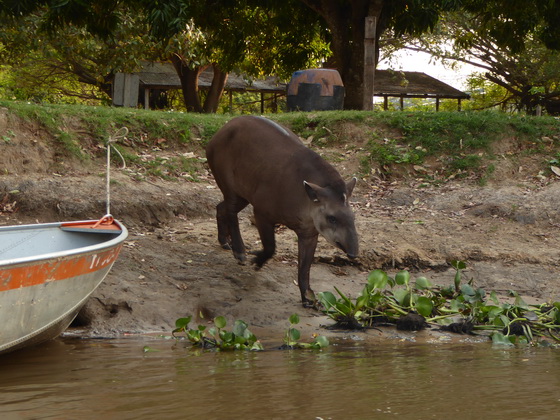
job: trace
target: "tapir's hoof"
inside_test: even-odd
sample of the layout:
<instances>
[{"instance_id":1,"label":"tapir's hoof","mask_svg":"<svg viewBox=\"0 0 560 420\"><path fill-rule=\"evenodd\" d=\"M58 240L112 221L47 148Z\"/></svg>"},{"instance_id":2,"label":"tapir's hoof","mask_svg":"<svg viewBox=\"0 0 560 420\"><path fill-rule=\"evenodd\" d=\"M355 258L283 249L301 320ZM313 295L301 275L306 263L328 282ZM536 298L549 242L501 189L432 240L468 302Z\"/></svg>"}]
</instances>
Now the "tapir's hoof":
<instances>
[{"instance_id":1,"label":"tapir's hoof","mask_svg":"<svg viewBox=\"0 0 560 420\"><path fill-rule=\"evenodd\" d=\"M302 300L302 306L305 308L314 308L314 302L306 299L304 300Z\"/></svg>"},{"instance_id":2,"label":"tapir's hoof","mask_svg":"<svg viewBox=\"0 0 560 420\"><path fill-rule=\"evenodd\" d=\"M252 253L254 256L251 261L255 266L256 271L257 270L261 269L268 260L270 257L265 256L263 251L257 251Z\"/></svg>"},{"instance_id":3,"label":"tapir's hoof","mask_svg":"<svg viewBox=\"0 0 560 420\"><path fill-rule=\"evenodd\" d=\"M309 288L306 292L304 297L302 297L302 304L304 308L312 308L317 310L320 308L320 304L316 298L314 292L310 289Z\"/></svg>"},{"instance_id":4,"label":"tapir's hoof","mask_svg":"<svg viewBox=\"0 0 560 420\"><path fill-rule=\"evenodd\" d=\"M222 248L222 249L227 250L232 250L232 248L230 244L228 243L222 243L220 244Z\"/></svg>"},{"instance_id":5,"label":"tapir's hoof","mask_svg":"<svg viewBox=\"0 0 560 420\"><path fill-rule=\"evenodd\" d=\"M253 257L251 261L255 266L255 270L259 270L263 267L264 263L264 261L263 261L257 257Z\"/></svg>"},{"instance_id":6,"label":"tapir's hoof","mask_svg":"<svg viewBox=\"0 0 560 420\"><path fill-rule=\"evenodd\" d=\"M323 311L324 309L321 303L317 300L313 301L307 300L303 302L302 301L302 306L307 309L312 309L318 311Z\"/></svg>"},{"instance_id":7,"label":"tapir's hoof","mask_svg":"<svg viewBox=\"0 0 560 420\"><path fill-rule=\"evenodd\" d=\"M238 253L234 252L234 258L238 260L239 264L244 265L246 261L246 255L243 253Z\"/></svg>"}]
</instances>

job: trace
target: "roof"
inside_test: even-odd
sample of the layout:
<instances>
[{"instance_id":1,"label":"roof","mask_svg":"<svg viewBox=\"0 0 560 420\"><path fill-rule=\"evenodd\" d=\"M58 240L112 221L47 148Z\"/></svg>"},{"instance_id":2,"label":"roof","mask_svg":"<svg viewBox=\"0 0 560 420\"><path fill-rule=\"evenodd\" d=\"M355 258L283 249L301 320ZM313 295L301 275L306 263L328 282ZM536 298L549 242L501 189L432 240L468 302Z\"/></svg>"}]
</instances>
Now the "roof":
<instances>
[{"instance_id":1,"label":"roof","mask_svg":"<svg viewBox=\"0 0 560 420\"><path fill-rule=\"evenodd\" d=\"M400 71L390 70L376 70L374 82L374 96L389 96L422 97L465 99L470 99L469 95L441 81L421 72Z\"/></svg>"},{"instance_id":2,"label":"roof","mask_svg":"<svg viewBox=\"0 0 560 420\"><path fill-rule=\"evenodd\" d=\"M418 72L383 70L378 69L375 73L374 88L374 96L451 98L456 99L470 99L469 95L447 84L424 73ZM181 84L172 63L145 62L141 71L136 73L139 77L141 86L158 89L181 89ZM250 91L274 93L286 93L287 84L279 82L277 77L268 77L264 79L251 79L246 76L235 73L230 73L225 86L225 90L236 91ZM208 89L211 85L213 72L211 67L202 72L199 78L199 87Z\"/></svg>"},{"instance_id":3,"label":"roof","mask_svg":"<svg viewBox=\"0 0 560 420\"><path fill-rule=\"evenodd\" d=\"M168 89L181 89L181 84L179 78L172 64L170 63L145 63L141 71L137 72L141 85L151 88ZM226 90L235 91L252 91L274 93L285 93L286 89L286 83L280 83L276 77L268 77L264 79L252 80L246 76L231 72L228 76L225 87ZM199 87L204 88L210 88L213 76L213 69L210 67L201 73L199 77Z\"/></svg>"}]
</instances>

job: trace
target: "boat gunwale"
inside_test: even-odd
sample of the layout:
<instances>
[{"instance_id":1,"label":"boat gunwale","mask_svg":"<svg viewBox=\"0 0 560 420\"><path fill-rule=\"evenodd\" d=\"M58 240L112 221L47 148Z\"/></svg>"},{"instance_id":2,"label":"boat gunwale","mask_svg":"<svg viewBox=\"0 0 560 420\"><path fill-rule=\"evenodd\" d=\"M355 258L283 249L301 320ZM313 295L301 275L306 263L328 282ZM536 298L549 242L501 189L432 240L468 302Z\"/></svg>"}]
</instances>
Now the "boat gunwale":
<instances>
[{"instance_id":1,"label":"boat gunwale","mask_svg":"<svg viewBox=\"0 0 560 420\"><path fill-rule=\"evenodd\" d=\"M40 254L25 257L0 260L0 270L16 265L32 263L45 260L61 258L81 254L86 254L115 247L124 241L128 235L128 231L124 225L117 220L112 221L119 227L120 231L114 230L115 238L92 245L84 246L77 248L72 248L67 250ZM0 226L0 233L5 232L23 230L46 229L63 228L66 226L70 228L80 225L89 225L99 222L95 220L85 220L87 221L65 222L61 222L43 223L11 226ZM113 232L100 232L92 229L91 234L103 234L101 233L113 234ZM83 231L87 233L91 232Z\"/></svg>"}]
</instances>

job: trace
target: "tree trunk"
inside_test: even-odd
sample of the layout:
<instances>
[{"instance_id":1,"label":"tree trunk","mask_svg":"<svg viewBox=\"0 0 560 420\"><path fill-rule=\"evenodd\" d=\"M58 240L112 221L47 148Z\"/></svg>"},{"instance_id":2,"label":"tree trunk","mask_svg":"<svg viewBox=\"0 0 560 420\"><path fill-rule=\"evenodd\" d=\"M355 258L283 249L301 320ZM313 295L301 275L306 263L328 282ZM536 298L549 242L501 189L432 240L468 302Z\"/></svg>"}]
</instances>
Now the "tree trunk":
<instances>
[{"instance_id":1,"label":"tree trunk","mask_svg":"<svg viewBox=\"0 0 560 420\"><path fill-rule=\"evenodd\" d=\"M380 35L385 27L380 19L384 0L356 0L345 2L339 2L331 0L300 0L324 18L332 33L332 49L336 67L341 75L345 88L345 95L344 109L363 109L364 75L364 40L365 18L369 16L376 17L377 23L376 46ZM376 53L376 64L378 59L378 53Z\"/></svg>"},{"instance_id":2,"label":"tree trunk","mask_svg":"<svg viewBox=\"0 0 560 420\"><path fill-rule=\"evenodd\" d=\"M213 79L208 94L204 103L204 113L213 113L217 112L218 106L221 98L223 94L225 85L228 77L228 73L220 70L217 64L213 64Z\"/></svg>"},{"instance_id":3,"label":"tree trunk","mask_svg":"<svg viewBox=\"0 0 560 420\"><path fill-rule=\"evenodd\" d=\"M171 57L171 61L179 77L181 84L183 96L186 108L188 112L195 112L202 113L203 109L200 101L198 85L198 78L200 74L204 69L203 67L196 67L193 69L189 68L179 55L173 54Z\"/></svg>"}]
</instances>

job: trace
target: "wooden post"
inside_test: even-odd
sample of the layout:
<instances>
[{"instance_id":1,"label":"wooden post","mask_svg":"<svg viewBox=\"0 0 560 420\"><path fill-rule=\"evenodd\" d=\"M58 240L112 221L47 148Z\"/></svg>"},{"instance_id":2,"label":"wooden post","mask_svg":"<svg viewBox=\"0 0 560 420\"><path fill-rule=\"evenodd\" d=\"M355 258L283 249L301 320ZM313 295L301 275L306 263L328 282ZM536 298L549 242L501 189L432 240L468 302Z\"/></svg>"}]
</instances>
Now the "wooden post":
<instances>
[{"instance_id":1,"label":"wooden post","mask_svg":"<svg viewBox=\"0 0 560 420\"><path fill-rule=\"evenodd\" d=\"M149 101L150 97L150 90L149 88L145 88L144 91L144 109L150 109Z\"/></svg>"},{"instance_id":2,"label":"wooden post","mask_svg":"<svg viewBox=\"0 0 560 420\"><path fill-rule=\"evenodd\" d=\"M136 107L138 103L139 87L140 89L139 77L137 74L121 73L116 73L113 85L113 105L127 107Z\"/></svg>"},{"instance_id":3,"label":"wooden post","mask_svg":"<svg viewBox=\"0 0 560 420\"><path fill-rule=\"evenodd\" d=\"M373 110L374 77L375 75L375 45L376 23L376 17L368 16L365 20L364 51L363 100L363 110Z\"/></svg>"}]
</instances>

